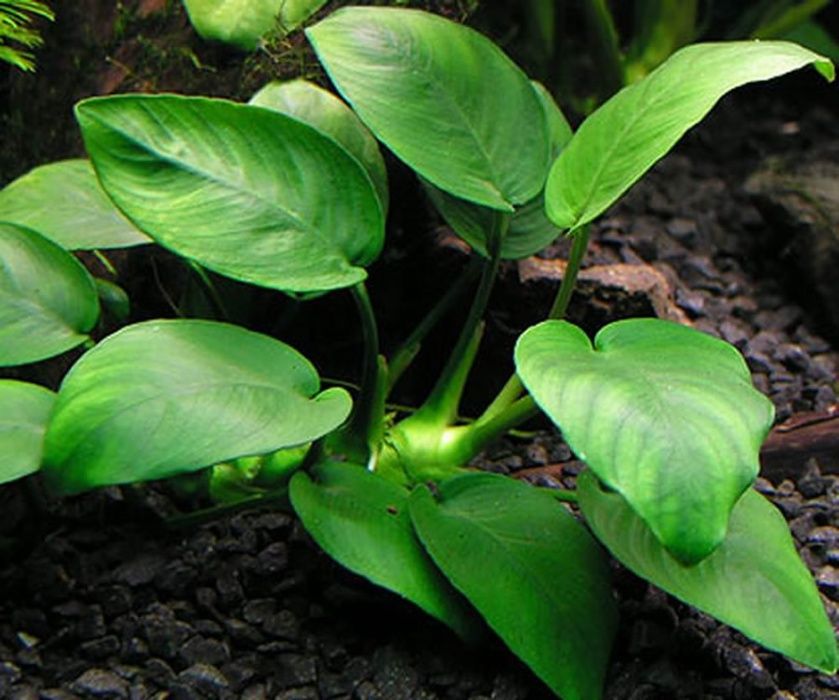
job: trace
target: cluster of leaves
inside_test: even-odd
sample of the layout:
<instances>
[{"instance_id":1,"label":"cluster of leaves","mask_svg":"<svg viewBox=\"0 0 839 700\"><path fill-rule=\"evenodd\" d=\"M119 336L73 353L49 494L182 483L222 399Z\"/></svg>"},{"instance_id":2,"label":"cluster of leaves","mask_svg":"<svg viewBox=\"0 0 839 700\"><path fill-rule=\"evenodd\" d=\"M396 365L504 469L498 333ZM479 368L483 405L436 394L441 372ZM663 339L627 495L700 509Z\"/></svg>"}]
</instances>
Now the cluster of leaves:
<instances>
[{"instance_id":1,"label":"cluster of leaves","mask_svg":"<svg viewBox=\"0 0 839 700\"><path fill-rule=\"evenodd\" d=\"M798 557L783 517L751 486L758 472L758 450L773 420L772 404L752 387L747 366L734 347L686 327L652 318L610 323L592 340L562 318L587 241L587 226L625 192L732 88L812 65L831 80L834 66L821 56L784 41L687 46L641 81L617 94L573 132L547 90L531 81L487 37L438 17L414 10L347 7L306 30L310 41L343 100L303 80L265 86L248 104L173 95L126 95L84 100L75 109L90 158L38 167L0 192L0 364L30 363L87 343L111 288L96 282L68 250L127 247L154 241L198 268L303 299L348 288L357 302L366 343L360 393L354 400L341 387L322 390L316 370L300 353L274 338L215 320L156 320L128 325L87 350L68 372L57 394L33 384L0 380L0 409L14 420L0 425L4 482L37 471L59 493L202 472L216 495L259 498L281 491L319 545L341 564L410 600L469 640L483 635L485 623L561 697L599 698L617 620L604 547L635 573L801 663L832 673L837 667L837 645L814 583ZM389 184L378 141L414 170L443 217L474 249L482 273L452 355L422 407L393 424L384 414L388 393L422 342L427 322L389 359L379 356L376 321L363 281L384 244ZM574 237L571 260L550 319L527 330L515 346L516 373L476 420L458 420L460 399L481 339L481 319L500 260L531 255L563 233ZM540 409L554 421L586 467L575 493L554 493L463 467L483 446ZM561 499L577 500L590 530L568 512Z\"/></svg>"},{"instance_id":2,"label":"cluster of leaves","mask_svg":"<svg viewBox=\"0 0 839 700\"><path fill-rule=\"evenodd\" d=\"M33 16L39 16L50 20L54 20L54 13L47 4L38 0L0 0L0 59L25 71L32 71L35 67L33 55L28 50L42 45L42 39L39 33L31 27Z\"/></svg>"}]
</instances>

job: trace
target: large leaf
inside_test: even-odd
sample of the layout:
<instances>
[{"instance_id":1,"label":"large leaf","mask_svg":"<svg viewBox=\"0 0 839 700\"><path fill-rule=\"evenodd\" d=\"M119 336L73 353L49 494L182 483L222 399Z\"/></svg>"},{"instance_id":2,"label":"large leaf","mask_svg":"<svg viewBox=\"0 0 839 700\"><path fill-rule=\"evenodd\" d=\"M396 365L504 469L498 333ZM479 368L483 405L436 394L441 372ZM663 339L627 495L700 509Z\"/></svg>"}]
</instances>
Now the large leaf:
<instances>
[{"instance_id":1,"label":"large leaf","mask_svg":"<svg viewBox=\"0 0 839 700\"><path fill-rule=\"evenodd\" d=\"M51 241L34 232L13 225L0 223L0 365L5 366L29 363L54 356L85 342L99 315L96 286L84 267L70 254Z\"/></svg>"},{"instance_id":2,"label":"large leaf","mask_svg":"<svg viewBox=\"0 0 839 700\"><path fill-rule=\"evenodd\" d=\"M282 34L292 31L324 5L327 0L184 0L191 22L199 35L203 38L225 42L246 50L252 50L258 47L261 38L273 30Z\"/></svg>"},{"instance_id":3,"label":"large leaf","mask_svg":"<svg viewBox=\"0 0 839 700\"><path fill-rule=\"evenodd\" d=\"M384 212L388 209L388 188L386 167L376 140L351 109L339 98L313 83L302 79L282 82L274 81L261 88L250 100L250 104L276 110L305 122L333 138L363 165L375 186Z\"/></svg>"},{"instance_id":4,"label":"large leaf","mask_svg":"<svg viewBox=\"0 0 839 700\"><path fill-rule=\"evenodd\" d=\"M151 242L150 240L125 218L103 192L88 160L73 159L37 167L0 190L0 221L12 223L34 230L68 250L120 248Z\"/></svg>"},{"instance_id":5,"label":"large leaf","mask_svg":"<svg viewBox=\"0 0 839 700\"><path fill-rule=\"evenodd\" d=\"M564 321L548 321L528 329L517 342L515 358L518 374L539 405L558 426L575 453L592 468L602 481L622 494L669 551L684 562L696 562L711 553L724 538L730 510L752 482L759 471L758 451L773 421L773 404L752 387L748 368L736 349L720 340L678 324L656 319L631 319L609 324L596 335L594 347L581 329Z\"/></svg>"},{"instance_id":6,"label":"large leaf","mask_svg":"<svg viewBox=\"0 0 839 700\"><path fill-rule=\"evenodd\" d=\"M561 228L575 229L591 221L609 207L658 160L665 155L686 131L701 120L723 95L738 86L779 76L812 63L830 81L834 76L834 69L829 60L795 44L772 41L743 41L692 45L678 51L641 81L620 91L585 120L551 169L546 188L547 215Z\"/></svg>"},{"instance_id":7,"label":"large leaf","mask_svg":"<svg viewBox=\"0 0 839 700\"><path fill-rule=\"evenodd\" d=\"M349 7L336 11L306 32L331 79L373 133L420 175L449 194L493 208L512 212L512 205L525 203L543 188L548 162L548 132L538 99L525 75L490 40L468 28L426 12L397 8Z\"/></svg>"},{"instance_id":8,"label":"large leaf","mask_svg":"<svg viewBox=\"0 0 839 700\"><path fill-rule=\"evenodd\" d=\"M544 192L540 192L537 196L520 206L516 207L507 232L502 242L501 258L517 259L529 256L545 247L563 233L545 215ZM493 229L493 219L497 212L488 208L453 196L423 180L428 195L449 226L477 252L485 257L489 255L486 243L487 233ZM534 82L533 86L543 106L548 125L552 157L557 157L573 134L567 121L552 97L541 84Z\"/></svg>"},{"instance_id":9,"label":"large leaf","mask_svg":"<svg viewBox=\"0 0 839 700\"><path fill-rule=\"evenodd\" d=\"M11 380L0 380L0 483L8 482L35 472L40 468L43 445L43 438L47 422L55 400L55 393L37 385Z\"/></svg>"},{"instance_id":10,"label":"large leaf","mask_svg":"<svg viewBox=\"0 0 839 700\"><path fill-rule=\"evenodd\" d=\"M292 505L306 528L322 549L346 568L404 597L449 626L464 638L474 637L480 625L474 611L441 574L422 547L414 532L408 512L408 490L353 463L322 462L313 471L314 480L301 471L292 478L290 490Z\"/></svg>"},{"instance_id":11,"label":"large leaf","mask_svg":"<svg viewBox=\"0 0 839 700\"><path fill-rule=\"evenodd\" d=\"M592 473L585 471L578 480L579 501L587 520L598 537L620 561L635 573L682 600L729 624L763 645L828 674L836 672L839 661L834 633L813 580L797 553L784 517L762 496L749 488L732 511L728 533L722 544L708 557L694 566L685 567L664 550L649 529L618 493L605 493Z\"/></svg>"},{"instance_id":12,"label":"large leaf","mask_svg":"<svg viewBox=\"0 0 839 700\"><path fill-rule=\"evenodd\" d=\"M128 327L112 335L82 357L64 378L46 438L44 471L58 490L71 493L96 486L163 478L247 455L263 454L318 438L340 425L350 412L350 396L342 389L329 389L319 394L319 378L310 363L295 350L274 339L230 325L206 321L148 321Z\"/></svg>"},{"instance_id":13,"label":"large leaf","mask_svg":"<svg viewBox=\"0 0 839 700\"><path fill-rule=\"evenodd\" d=\"M612 597L608 563L596 541L552 496L505 477L486 473L459 475L441 483L435 497L430 490L420 486L410 498L410 511L417 533L439 568L474 605L504 641L550 687L565 700L599 699L617 619L616 605Z\"/></svg>"},{"instance_id":14,"label":"large leaf","mask_svg":"<svg viewBox=\"0 0 839 700\"><path fill-rule=\"evenodd\" d=\"M147 96L139 95L89 99L75 108L90 155L105 191L135 224L162 245L217 272L247 282L291 292L311 292L351 286L367 276L362 268L377 256L383 243L384 223L376 192L366 172L341 146L308 125L272 110L213 99L165 95Z\"/></svg>"}]
</instances>

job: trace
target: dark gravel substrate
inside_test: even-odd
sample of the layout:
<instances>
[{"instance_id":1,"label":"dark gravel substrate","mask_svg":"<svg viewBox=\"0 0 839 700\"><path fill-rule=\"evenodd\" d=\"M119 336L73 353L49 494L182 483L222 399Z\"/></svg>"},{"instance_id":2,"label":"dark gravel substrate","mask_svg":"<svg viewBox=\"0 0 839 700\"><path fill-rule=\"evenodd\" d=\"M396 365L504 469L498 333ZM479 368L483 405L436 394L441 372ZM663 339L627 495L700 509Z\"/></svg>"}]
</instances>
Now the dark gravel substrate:
<instances>
[{"instance_id":1,"label":"dark gravel substrate","mask_svg":"<svg viewBox=\"0 0 839 700\"><path fill-rule=\"evenodd\" d=\"M111 489L72 500L48 514L36 512L19 485L4 491L3 516L25 540L0 571L0 697L13 699L128 698L229 698L285 700L543 700L552 696L500 646L467 651L450 633L400 601L339 570L315 550L290 516L270 511L236 515L186 531L165 531L149 515L169 505L158 492ZM745 353L758 387L773 398L780 420L800 411L823 410L835 403L836 351L814 331L809 315L777 283L758 275L764 267L754 256L765 224L739 188L764 148L803 149L821 136L831 116L817 110L792 128L784 115L761 120L756 136L745 137L733 127L760 108L747 102L736 111L729 104L677 154L665 160L628 200L600 224L588 263L626 262L652 265L673 283L674 308L701 329L730 340ZM805 669L751 644L738 634L666 596L616 566L622 621L606 695L613 700L658 698L812 700L839 698L839 681ZM833 621L839 627L839 477L821 472L817 461L773 483L762 479L757 486L782 509L818 582ZM492 469L511 472L567 460L572 456L554 434L545 434L528 443L505 443L488 455ZM522 310L548 303L543 281L524 286L506 304ZM495 312L497 324L514 332L523 321L501 308Z\"/></svg>"}]
</instances>

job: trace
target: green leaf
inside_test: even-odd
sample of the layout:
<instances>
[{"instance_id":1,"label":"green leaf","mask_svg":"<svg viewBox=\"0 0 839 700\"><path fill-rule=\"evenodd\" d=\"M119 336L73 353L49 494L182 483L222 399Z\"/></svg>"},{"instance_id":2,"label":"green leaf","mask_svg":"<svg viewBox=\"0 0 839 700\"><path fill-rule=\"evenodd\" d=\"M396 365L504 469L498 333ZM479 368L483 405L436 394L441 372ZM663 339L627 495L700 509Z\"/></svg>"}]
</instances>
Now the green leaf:
<instances>
[{"instance_id":1,"label":"green leaf","mask_svg":"<svg viewBox=\"0 0 839 700\"><path fill-rule=\"evenodd\" d=\"M285 35L298 27L325 4L327 0L183 0L191 22L197 33L203 38L231 44L247 51L253 50L257 48L263 36L276 29L281 35Z\"/></svg>"},{"instance_id":2,"label":"green leaf","mask_svg":"<svg viewBox=\"0 0 839 700\"><path fill-rule=\"evenodd\" d=\"M107 338L77 361L62 383L46 439L44 472L57 489L68 494L97 486L163 478L249 455L263 454L316 439L340 425L348 415L351 401L343 389L330 389L319 393L319 378L310 363L295 350L274 339L227 324L205 321L170 320L145 322L125 328Z\"/></svg>"},{"instance_id":3,"label":"green leaf","mask_svg":"<svg viewBox=\"0 0 839 700\"><path fill-rule=\"evenodd\" d=\"M491 40L466 27L425 12L399 8L349 7L340 9L305 31L330 77L366 125L401 159L434 185L454 196L496 209L512 211L513 205L526 203L542 189L548 165L548 133L540 103L526 77Z\"/></svg>"},{"instance_id":4,"label":"green leaf","mask_svg":"<svg viewBox=\"0 0 839 700\"><path fill-rule=\"evenodd\" d=\"M839 62L839 42L820 24L813 20L808 20L797 25L784 35L783 39L800 44L809 49L828 57L832 62Z\"/></svg>"},{"instance_id":5,"label":"green leaf","mask_svg":"<svg viewBox=\"0 0 839 700\"><path fill-rule=\"evenodd\" d=\"M152 242L123 216L101 189L90 162L82 159L57 162L35 168L0 190L0 220L33 230L68 250L122 248Z\"/></svg>"},{"instance_id":6,"label":"green leaf","mask_svg":"<svg viewBox=\"0 0 839 700\"><path fill-rule=\"evenodd\" d=\"M47 422L55 400L55 393L37 385L11 380L0 380L0 464L0 483L11 481L35 472L40 468L43 445L43 438Z\"/></svg>"},{"instance_id":7,"label":"green leaf","mask_svg":"<svg viewBox=\"0 0 839 700\"><path fill-rule=\"evenodd\" d=\"M310 126L272 110L214 99L165 95L130 95L84 100L76 108L86 144L103 187L123 212L140 228L160 244L219 273L246 282L290 292L315 292L350 286L366 278L363 266L373 261L383 245L384 223L376 191L362 167L339 145Z\"/></svg>"},{"instance_id":8,"label":"green leaf","mask_svg":"<svg viewBox=\"0 0 839 700\"><path fill-rule=\"evenodd\" d=\"M474 605L503 640L552 690L567 700L599 698L617 620L616 606L612 596L607 558L593 538L552 496L509 478L486 473L460 475L440 483L436 497L424 486L415 490L410 499L410 511L417 533L439 568Z\"/></svg>"},{"instance_id":9,"label":"green leaf","mask_svg":"<svg viewBox=\"0 0 839 700\"><path fill-rule=\"evenodd\" d=\"M780 76L812 63L830 81L834 76L834 69L829 60L794 44L774 41L742 41L691 45L678 51L641 81L620 91L585 120L551 169L546 188L547 215L557 226L574 230L591 221L609 207L658 160L665 155L686 131L701 120L724 94L741 85Z\"/></svg>"},{"instance_id":10,"label":"green leaf","mask_svg":"<svg viewBox=\"0 0 839 700\"><path fill-rule=\"evenodd\" d=\"M797 553L784 517L762 496L749 488L734 507L727 536L721 545L708 557L694 566L685 567L664 550L649 529L619 494L604 492L593 475L586 470L578 479L580 506L596 535L625 566L667 592L728 624L766 647L828 674L836 672L839 659L834 633L812 578Z\"/></svg>"},{"instance_id":11,"label":"green leaf","mask_svg":"<svg viewBox=\"0 0 839 700\"><path fill-rule=\"evenodd\" d=\"M506 235L502 242L501 257L507 259L518 259L529 256L542 249L562 234L562 230L553 225L545 214L544 191L528 202L516 208ZM489 257L486 245L486 236L493 226L494 210L453 196L437 188L426 180L421 180L432 202L452 229L482 256ZM533 82L533 86L542 104L549 128L552 157L556 157L571 137L572 133L567 121L551 96L541 84Z\"/></svg>"},{"instance_id":12,"label":"green leaf","mask_svg":"<svg viewBox=\"0 0 839 700\"><path fill-rule=\"evenodd\" d=\"M85 342L99 315L97 293L94 281L81 264L70 254L49 240L32 231L8 224L0 223L0 366L18 365L34 362L60 354Z\"/></svg>"},{"instance_id":13,"label":"green leaf","mask_svg":"<svg viewBox=\"0 0 839 700\"><path fill-rule=\"evenodd\" d=\"M730 510L759 473L758 451L771 426L774 412L771 402L753 388L746 363L734 347L683 325L657 319L631 319L609 324L596 335L594 347L581 329L564 321L546 321L527 330L516 344L515 359L519 376L538 404L560 428L568 444L605 484L621 493L669 551L683 562L697 562L712 552L724 538Z\"/></svg>"},{"instance_id":14,"label":"green leaf","mask_svg":"<svg viewBox=\"0 0 839 700\"><path fill-rule=\"evenodd\" d=\"M292 477L290 491L292 505L306 528L321 548L346 568L402 596L468 639L476 636L480 624L474 612L441 574L422 547L414 532L408 512L408 490L361 467L350 463L322 462L313 469L314 481L307 473L299 472Z\"/></svg>"},{"instance_id":15,"label":"green leaf","mask_svg":"<svg viewBox=\"0 0 839 700\"><path fill-rule=\"evenodd\" d=\"M365 169L375 186L383 212L388 212L388 188L386 167L376 140L351 109L336 96L313 83L302 79L283 82L275 81L266 85L251 98L250 104L276 110L306 123L332 138L347 150Z\"/></svg>"}]
</instances>

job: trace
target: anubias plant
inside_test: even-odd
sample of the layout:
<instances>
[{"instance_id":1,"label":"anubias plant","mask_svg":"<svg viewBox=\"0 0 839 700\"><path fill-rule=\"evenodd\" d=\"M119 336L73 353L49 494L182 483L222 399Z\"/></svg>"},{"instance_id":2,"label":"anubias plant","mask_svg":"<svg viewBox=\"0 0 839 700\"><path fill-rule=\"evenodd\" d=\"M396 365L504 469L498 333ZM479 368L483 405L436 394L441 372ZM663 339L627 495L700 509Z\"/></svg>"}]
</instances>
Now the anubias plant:
<instances>
[{"instance_id":1,"label":"anubias plant","mask_svg":"<svg viewBox=\"0 0 839 700\"><path fill-rule=\"evenodd\" d=\"M4 480L36 471L60 494L208 470L220 496L234 489L262 498L286 489L291 505L316 542L341 564L411 601L468 639L482 634L482 619L556 694L568 699L600 697L617 619L604 547L636 574L796 661L829 673L837 669L837 644L814 583L799 558L781 514L751 487L758 471L758 450L774 419L771 403L753 388L745 361L732 346L690 328L654 318L611 322L592 340L563 318L587 242L588 224L608 208L730 89L812 65L831 80L834 66L820 56L788 42L749 42L691 45L596 110L574 134L546 90L528 79L490 40L467 28L416 10L346 7L306 31L319 59L345 101L305 81L268 85L248 103L170 95L127 95L83 100L76 110L90 160L45 165L0 193L0 357L5 365L33 362L87 342L99 312L95 282L66 250L157 242L201 269L301 298L347 288L356 300L366 343L360 389L354 403L344 388L321 389L317 373L303 356L277 339L214 320L158 320L128 325L87 350L68 372L57 394L27 383L0 382L5 453ZM446 304L459 297L450 293L389 360L379 355L375 317L365 287L366 268L382 251L388 196L387 176L376 138L414 170L447 222L471 245L482 269L461 332L439 379L420 408L394 422L386 411L388 394ZM476 420L458 420L459 402L481 340L482 316L500 260L533 254L561 234L574 238L568 268L548 319L524 332L515 349L516 372ZM544 490L465 466L485 445L542 409L587 466L574 492ZM589 531L562 502L577 501Z\"/></svg>"}]
</instances>

